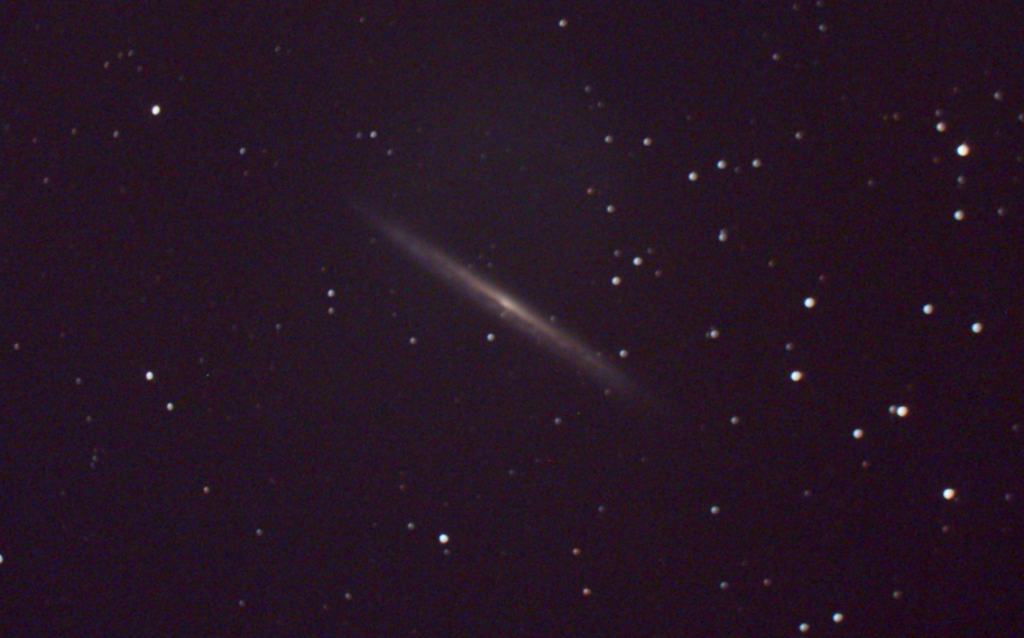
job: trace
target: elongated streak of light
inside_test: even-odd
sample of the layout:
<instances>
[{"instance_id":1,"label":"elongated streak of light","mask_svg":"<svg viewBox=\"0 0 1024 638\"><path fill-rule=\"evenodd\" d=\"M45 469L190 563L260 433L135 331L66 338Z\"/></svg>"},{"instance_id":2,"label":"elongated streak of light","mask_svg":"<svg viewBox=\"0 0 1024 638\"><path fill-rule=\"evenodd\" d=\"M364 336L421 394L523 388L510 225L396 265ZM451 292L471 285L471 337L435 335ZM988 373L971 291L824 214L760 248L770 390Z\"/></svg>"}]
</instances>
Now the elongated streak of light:
<instances>
[{"instance_id":1,"label":"elongated streak of light","mask_svg":"<svg viewBox=\"0 0 1024 638\"><path fill-rule=\"evenodd\" d=\"M632 395L635 386L628 377L602 357L600 353L586 343L554 325L525 304L459 263L435 245L417 236L403 226L383 219L359 205L355 205L358 211L416 263L449 285L466 294L485 309L495 312L517 330L533 337L547 350L568 362L600 384L624 396Z\"/></svg>"}]
</instances>

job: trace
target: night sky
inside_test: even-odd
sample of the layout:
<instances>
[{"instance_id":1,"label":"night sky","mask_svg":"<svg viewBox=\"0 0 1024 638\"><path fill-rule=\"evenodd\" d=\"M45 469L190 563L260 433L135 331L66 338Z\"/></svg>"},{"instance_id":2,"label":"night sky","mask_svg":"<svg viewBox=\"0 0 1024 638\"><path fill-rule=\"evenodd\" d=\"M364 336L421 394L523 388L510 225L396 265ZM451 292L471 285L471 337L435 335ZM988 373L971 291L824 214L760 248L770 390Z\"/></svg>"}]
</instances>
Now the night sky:
<instances>
[{"instance_id":1,"label":"night sky","mask_svg":"<svg viewBox=\"0 0 1024 638\"><path fill-rule=\"evenodd\" d=\"M1024 12L940 1L910 12L897 3L770 2L580 3L435 2L173 5L158 3L25 3L4 13L0 75L0 376L3 380L0 491L0 634L7 636L897 636L1024 635L1024 320L1024 48ZM528 306L540 320L530 325L512 312Z\"/></svg>"}]
</instances>

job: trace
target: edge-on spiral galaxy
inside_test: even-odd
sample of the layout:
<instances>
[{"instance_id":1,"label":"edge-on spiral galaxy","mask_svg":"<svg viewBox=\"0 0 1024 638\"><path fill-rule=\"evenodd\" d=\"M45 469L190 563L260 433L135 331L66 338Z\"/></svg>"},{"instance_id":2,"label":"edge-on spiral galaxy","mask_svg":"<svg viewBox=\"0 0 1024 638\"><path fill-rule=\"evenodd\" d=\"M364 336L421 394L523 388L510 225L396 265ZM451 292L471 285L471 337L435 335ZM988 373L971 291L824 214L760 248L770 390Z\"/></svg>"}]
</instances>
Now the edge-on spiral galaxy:
<instances>
[{"instance_id":1,"label":"edge-on spiral galaxy","mask_svg":"<svg viewBox=\"0 0 1024 638\"><path fill-rule=\"evenodd\" d=\"M504 322L516 330L533 338L544 349L570 364L607 390L624 397L631 397L636 389L632 380L603 357L601 353L578 338L553 324L529 306L459 262L440 248L418 235L402 224L384 218L362 202L352 200L351 205L371 227L379 231L395 246L415 263L452 288L471 298L483 309L495 314Z\"/></svg>"}]
</instances>

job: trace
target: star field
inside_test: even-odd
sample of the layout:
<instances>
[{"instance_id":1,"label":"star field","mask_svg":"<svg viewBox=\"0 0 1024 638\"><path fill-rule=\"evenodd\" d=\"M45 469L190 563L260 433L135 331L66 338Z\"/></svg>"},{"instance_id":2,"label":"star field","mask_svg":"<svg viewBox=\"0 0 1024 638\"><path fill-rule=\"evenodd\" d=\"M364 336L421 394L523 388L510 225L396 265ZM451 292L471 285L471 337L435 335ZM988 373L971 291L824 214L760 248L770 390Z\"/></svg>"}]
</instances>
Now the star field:
<instances>
[{"instance_id":1,"label":"star field","mask_svg":"<svg viewBox=\"0 0 1024 638\"><path fill-rule=\"evenodd\" d=\"M1018 10L935 4L922 13L876 4L822 2L680 4L656 10L611 3L498 5L430 2L178 9L105 3L84 10L38 4L10 12L0 111L3 304L0 308L0 367L5 387L0 549L2 635L586 635L705 636L1016 635L1023 631L1021 469L1024 458L1022 358L1024 121ZM507 312L489 312L445 276L494 300ZM503 313L529 307L529 331ZM577 348L566 357L547 335Z\"/></svg>"}]
</instances>

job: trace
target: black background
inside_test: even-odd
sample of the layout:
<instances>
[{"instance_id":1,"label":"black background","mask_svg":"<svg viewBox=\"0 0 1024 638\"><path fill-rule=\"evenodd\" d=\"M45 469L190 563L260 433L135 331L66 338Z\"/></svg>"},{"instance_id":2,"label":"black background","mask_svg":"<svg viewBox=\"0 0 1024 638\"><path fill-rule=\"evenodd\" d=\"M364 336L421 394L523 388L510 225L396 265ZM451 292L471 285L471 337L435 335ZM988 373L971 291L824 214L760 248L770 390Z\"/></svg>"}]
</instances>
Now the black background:
<instances>
[{"instance_id":1,"label":"black background","mask_svg":"<svg viewBox=\"0 0 1024 638\"><path fill-rule=\"evenodd\" d=\"M701 635L1011 635L1022 631L1021 470L1021 190L1024 138L1019 12L935 2L922 13L888 3L682 3L653 10L622 3L469 3L457 2L170 5L140 3L28 4L4 11L0 114L0 247L3 415L0 443L0 625L5 635ZM347 203L354 198L402 222L589 343L644 389L646 400L612 394L408 260Z\"/></svg>"}]
</instances>

